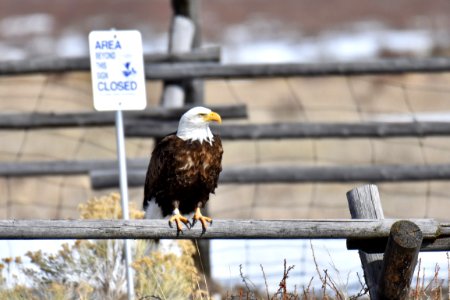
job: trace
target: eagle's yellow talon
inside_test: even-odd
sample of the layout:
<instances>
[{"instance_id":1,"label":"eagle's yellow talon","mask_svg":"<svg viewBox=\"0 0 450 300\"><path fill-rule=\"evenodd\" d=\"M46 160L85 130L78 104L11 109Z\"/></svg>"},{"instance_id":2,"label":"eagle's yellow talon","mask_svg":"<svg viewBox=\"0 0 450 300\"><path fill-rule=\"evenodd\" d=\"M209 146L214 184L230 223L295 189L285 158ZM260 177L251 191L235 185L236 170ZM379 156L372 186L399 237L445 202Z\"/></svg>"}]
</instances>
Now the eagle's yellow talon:
<instances>
[{"instance_id":1,"label":"eagle's yellow talon","mask_svg":"<svg viewBox=\"0 0 450 300\"><path fill-rule=\"evenodd\" d=\"M172 223L174 222L176 223L177 231L178 232L182 232L183 224L189 229L190 229L189 224L189 220L185 217L179 214L174 214L169 220L169 226L172 227Z\"/></svg>"},{"instance_id":2,"label":"eagle's yellow talon","mask_svg":"<svg viewBox=\"0 0 450 300\"><path fill-rule=\"evenodd\" d=\"M197 208L194 214L193 219L192 226L198 221L200 221L202 225L202 231L205 233L208 226L207 225L208 223L212 224L212 219L209 217L203 216L201 213L199 208Z\"/></svg>"}]
</instances>

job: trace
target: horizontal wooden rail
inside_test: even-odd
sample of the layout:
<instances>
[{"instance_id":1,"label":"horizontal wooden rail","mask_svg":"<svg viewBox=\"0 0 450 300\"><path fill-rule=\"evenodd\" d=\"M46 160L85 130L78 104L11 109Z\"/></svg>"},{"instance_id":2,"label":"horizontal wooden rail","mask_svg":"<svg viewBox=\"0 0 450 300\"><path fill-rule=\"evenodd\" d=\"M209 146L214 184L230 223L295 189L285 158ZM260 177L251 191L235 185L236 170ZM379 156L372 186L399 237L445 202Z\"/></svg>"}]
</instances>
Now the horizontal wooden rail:
<instances>
[{"instance_id":1,"label":"horizontal wooden rail","mask_svg":"<svg viewBox=\"0 0 450 300\"><path fill-rule=\"evenodd\" d=\"M364 123L299 123L246 124L225 124L218 126L213 126L213 131L219 133L223 139L237 140L258 139L282 139L305 138L378 138L401 137L445 136L450 136L450 122L419 122L397 123L380 122ZM125 135L131 137L161 137L170 132L174 132L177 127L177 123L163 122L148 124L144 122L138 123L128 123L125 128Z\"/></svg>"},{"instance_id":2,"label":"horizontal wooden rail","mask_svg":"<svg viewBox=\"0 0 450 300\"><path fill-rule=\"evenodd\" d=\"M450 136L450 122L422 122L400 123L380 123L286 123L264 124L229 124L218 126L213 126L213 131L219 133L224 140L265 139L327 138L380 138L438 136ZM47 113L17 114L0 114L0 129L35 129L86 126L114 126L114 114L107 112L84 112L82 113ZM153 108L147 111L139 112L126 112L124 116L125 120L125 134L129 137L147 137L158 138L176 130L177 122L169 122L179 118L181 114L187 110L189 106L173 109ZM222 115L224 119L231 119L246 118L248 115L245 105L234 105L232 106L211 106L211 108Z\"/></svg>"},{"instance_id":3,"label":"horizontal wooden rail","mask_svg":"<svg viewBox=\"0 0 450 300\"><path fill-rule=\"evenodd\" d=\"M99 126L113 126L115 123L115 114L112 112L78 112L76 113L28 113L0 114L0 129L36 129L66 127ZM124 121L126 124L131 123L135 124L144 122L146 125L150 121L154 122L156 127L163 120L178 120L182 114L193 106L184 106L179 108L170 108L154 107L144 111L134 111L124 112ZM247 110L245 105L229 105L227 106L210 106L211 109L219 113L223 119L229 119L248 118Z\"/></svg>"},{"instance_id":4,"label":"horizontal wooden rail","mask_svg":"<svg viewBox=\"0 0 450 300\"><path fill-rule=\"evenodd\" d=\"M201 62L197 63L189 63L185 61L216 61L214 52L211 57L204 58L200 55L192 54L180 54L171 56L159 54L153 59L148 59L145 72L148 80L173 80L202 78L207 79L225 79L279 77L289 77L336 76L348 76L382 74L401 74L411 72L427 73L432 72L450 72L450 58L439 58L417 59L400 58L381 60L363 63L324 63L314 64L294 63L272 64L225 64ZM0 63L0 75L16 75L34 73L80 71L89 70L89 62L87 58L78 59L40 60L6 62ZM177 63L164 63L169 61L180 61Z\"/></svg>"},{"instance_id":5,"label":"horizontal wooden rail","mask_svg":"<svg viewBox=\"0 0 450 300\"><path fill-rule=\"evenodd\" d=\"M40 59L34 59L19 61L6 61L0 63L0 76L20 75L38 73L54 73L76 71L90 71L90 61L89 57L79 57L77 58L62 58ZM191 52L167 54L168 53L158 53L148 54L144 56L145 64L166 63L172 63L176 62L181 63L197 61L200 62L216 62L220 61L221 52L220 47L197 48Z\"/></svg>"},{"instance_id":6,"label":"horizontal wooden rail","mask_svg":"<svg viewBox=\"0 0 450 300\"><path fill-rule=\"evenodd\" d=\"M78 160L74 161L50 161L28 162L6 162L0 163L0 176L9 177L43 176L72 175L84 175L88 174L94 170L113 170L117 168L118 164L116 160ZM126 161L129 169L144 168L148 163L149 159L131 159Z\"/></svg>"},{"instance_id":7,"label":"horizontal wooden rail","mask_svg":"<svg viewBox=\"0 0 450 300\"><path fill-rule=\"evenodd\" d=\"M354 182L365 181L369 182L439 180L450 180L450 164L437 164L433 165L384 165L362 166L323 166L317 167L287 166L283 167L277 166L227 167L223 170L219 179L221 183L238 184L269 183L293 183L316 182ZM113 160L79 160L77 161L18 162L6 162L0 163L0 176L7 177L76 175L90 175L92 188L108 188L118 186L117 162ZM130 186L143 186L145 173L150 158L127 159L128 171L128 182Z\"/></svg>"},{"instance_id":8,"label":"horizontal wooden rail","mask_svg":"<svg viewBox=\"0 0 450 300\"><path fill-rule=\"evenodd\" d=\"M149 65L146 69L146 78L155 80L160 79L166 80L202 78L205 79L223 79L246 78L283 77L290 77L337 76L348 76L363 75L386 74L401 74L409 72L446 72L450 71L450 58L409 59L405 58L400 58L396 59L389 59L363 63L359 62L353 63L321 63L315 64L293 63L271 64L216 64L212 63L196 64L171 64Z\"/></svg>"},{"instance_id":9,"label":"horizontal wooden rail","mask_svg":"<svg viewBox=\"0 0 450 300\"><path fill-rule=\"evenodd\" d=\"M213 131L221 135L222 139L230 140L267 139L326 138L384 138L405 137L450 136L450 122L418 122L396 123L383 122L363 123L306 123L298 122L293 123L249 124L226 124L218 126L213 126ZM62 127L101 126L113 126L115 121L113 112L78 112L76 113L30 113L0 114L0 128L9 130L54 128ZM179 117L192 106L185 106L181 108L166 108L156 107L140 112L124 112L125 134L129 137L147 137L158 138L175 131L177 127ZM229 106L209 106L212 110L216 111L225 119L239 119L248 117L246 105L231 105Z\"/></svg>"},{"instance_id":10,"label":"horizontal wooden rail","mask_svg":"<svg viewBox=\"0 0 450 300\"><path fill-rule=\"evenodd\" d=\"M450 164L434 165L385 165L363 166L337 166L315 167L290 167L268 166L242 167L228 167L223 170L219 179L219 183L234 184L283 183L341 182L388 182L411 181L436 180L450 180ZM117 187L119 178L117 170L109 169L93 170L90 175L92 188L97 189ZM147 163L141 165L141 169L131 169L128 173L128 185L134 187L143 185L146 171Z\"/></svg>"},{"instance_id":11,"label":"horizontal wooden rail","mask_svg":"<svg viewBox=\"0 0 450 300\"><path fill-rule=\"evenodd\" d=\"M177 230L168 226L167 220L0 220L0 239L150 239L195 238L218 239L340 239L354 238L365 239L388 237L392 225L396 220L391 219L375 220L368 220L329 219L325 220L215 220L204 234L199 224L177 236ZM411 220L419 226L423 233L424 239L434 239L450 235L450 228L448 224L441 224L431 219L417 219Z\"/></svg>"},{"instance_id":12,"label":"horizontal wooden rail","mask_svg":"<svg viewBox=\"0 0 450 300\"><path fill-rule=\"evenodd\" d=\"M346 243L348 250L359 250L363 251L367 253L382 253L385 251L388 239L387 237L385 238L377 238L368 240L348 239ZM425 252L434 251L446 251L450 250L450 237L444 237L434 240L424 240L421 246L421 251Z\"/></svg>"}]
</instances>

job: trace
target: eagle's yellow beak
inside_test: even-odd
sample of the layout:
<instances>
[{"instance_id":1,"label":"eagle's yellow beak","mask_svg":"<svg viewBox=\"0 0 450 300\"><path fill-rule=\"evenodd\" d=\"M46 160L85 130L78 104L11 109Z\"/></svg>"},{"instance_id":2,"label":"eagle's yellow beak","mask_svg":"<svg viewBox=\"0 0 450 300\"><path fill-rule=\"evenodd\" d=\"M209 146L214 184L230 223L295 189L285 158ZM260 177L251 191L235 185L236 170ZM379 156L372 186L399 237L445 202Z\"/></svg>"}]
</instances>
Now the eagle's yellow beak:
<instances>
[{"instance_id":1,"label":"eagle's yellow beak","mask_svg":"<svg viewBox=\"0 0 450 300\"><path fill-rule=\"evenodd\" d=\"M220 115L215 112L211 112L203 117L205 121L211 122L209 121L214 121L220 124L222 122L221 117Z\"/></svg>"}]
</instances>

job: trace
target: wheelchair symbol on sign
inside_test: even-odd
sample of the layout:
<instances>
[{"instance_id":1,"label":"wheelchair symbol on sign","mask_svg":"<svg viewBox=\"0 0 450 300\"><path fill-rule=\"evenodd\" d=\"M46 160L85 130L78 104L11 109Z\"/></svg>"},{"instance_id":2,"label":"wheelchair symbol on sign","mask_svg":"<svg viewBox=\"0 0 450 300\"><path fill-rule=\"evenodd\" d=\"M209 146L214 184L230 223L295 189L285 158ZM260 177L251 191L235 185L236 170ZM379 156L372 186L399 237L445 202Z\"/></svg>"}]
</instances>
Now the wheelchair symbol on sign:
<instances>
[{"instance_id":1,"label":"wheelchair symbol on sign","mask_svg":"<svg viewBox=\"0 0 450 300\"><path fill-rule=\"evenodd\" d=\"M123 65L125 66L125 70L122 71L123 75L126 77L128 77L137 73L135 69L132 66L131 68L131 63L129 62L127 62Z\"/></svg>"}]
</instances>

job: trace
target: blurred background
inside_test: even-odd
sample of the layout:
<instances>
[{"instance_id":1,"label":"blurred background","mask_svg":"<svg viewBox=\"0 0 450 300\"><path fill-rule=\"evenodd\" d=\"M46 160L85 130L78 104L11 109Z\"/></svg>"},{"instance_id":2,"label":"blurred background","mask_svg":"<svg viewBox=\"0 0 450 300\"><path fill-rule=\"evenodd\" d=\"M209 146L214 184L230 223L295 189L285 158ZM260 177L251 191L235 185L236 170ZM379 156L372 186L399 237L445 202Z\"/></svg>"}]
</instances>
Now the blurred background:
<instances>
[{"instance_id":1,"label":"blurred background","mask_svg":"<svg viewBox=\"0 0 450 300\"><path fill-rule=\"evenodd\" d=\"M394 3L383 1L368 1L346 0L330 5L328 1L286 0L281 4L266 0L236 1L215 0L201 2L200 12L202 45L214 44L223 47L223 62L261 62L300 61L305 62L339 60L354 60L371 59L382 56L419 56L442 55L448 53L449 39L449 2L444 0L420 1L399 0ZM168 0L94 1L81 0L76 2L51 0L45 1L27 1L26 5L20 2L6 0L1 2L0 29L2 60L23 59L36 57L73 56L87 55L88 46L86 36L92 29L138 29L142 34L146 52L167 50L167 38L172 12Z\"/></svg>"},{"instance_id":2,"label":"blurred background","mask_svg":"<svg viewBox=\"0 0 450 300\"><path fill-rule=\"evenodd\" d=\"M345 0L337 2L298 0L273 1L267 0L213 0L200 2L199 13L202 46L221 46L221 63L358 62L397 57L420 58L450 55L450 1L424 0L373 1ZM285 122L450 121L450 75L446 73L412 73L403 75L337 76L310 78L299 77L260 79L218 79L205 81L204 92L205 105L226 105L245 104L249 115L246 120L230 121L244 124ZM0 4L0 61L77 57L88 56L88 33L93 30L136 29L142 33L145 54L167 52L172 12L170 1L156 0L98 1L72 1L50 0L17 1L3 0ZM397 164L427 165L449 163L450 143L448 137L408 137L410 138L304 139L225 141L224 166L347 166ZM245 219L350 218L345 193L364 182L356 183L323 183L220 185L209 204L210 214L217 219ZM262 287L264 283L260 265L264 267L270 286L276 287L283 274L283 259L294 266L289 283L299 287L307 285L317 268L311 261L311 246L309 241L212 241L210 250L212 277L227 288L241 282L240 267L256 286ZM104 195L119 188L92 190L88 176L0 177L0 219L56 219L79 218L78 205L95 196ZM0 130L0 162L108 159L116 159L115 134L114 127L39 130ZM93 111L90 75L87 71L58 74L42 74L0 77L0 112L5 113L66 112ZM447 222L450 205L450 181L433 181L378 183L385 216L393 218L433 218ZM358 288L357 273L362 274L357 252L346 250L345 241L312 241L321 269L339 270L344 285L347 280ZM0 248L2 257L20 255L30 248L58 249L59 245L41 241L17 243L1 241ZM153 146L153 139L126 138L127 157L147 159ZM148 111L160 104L164 82L154 80L147 83ZM432 271L435 263L447 264L445 253L435 253L430 256L423 255L424 265ZM130 200L140 205L143 194L141 187L130 189Z\"/></svg>"}]
</instances>

